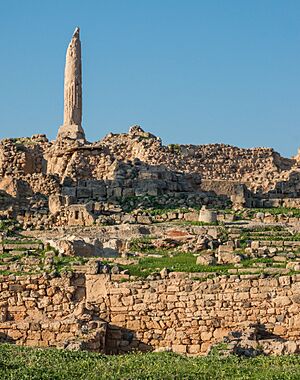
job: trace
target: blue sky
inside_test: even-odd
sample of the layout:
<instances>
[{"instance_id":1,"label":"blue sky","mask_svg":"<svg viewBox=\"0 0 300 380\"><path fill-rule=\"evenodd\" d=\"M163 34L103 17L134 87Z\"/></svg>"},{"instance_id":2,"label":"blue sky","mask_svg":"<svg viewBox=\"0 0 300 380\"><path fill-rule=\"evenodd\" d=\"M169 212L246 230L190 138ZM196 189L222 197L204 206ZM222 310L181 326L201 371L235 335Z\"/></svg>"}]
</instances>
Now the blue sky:
<instances>
[{"instance_id":1,"label":"blue sky","mask_svg":"<svg viewBox=\"0 0 300 380\"><path fill-rule=\"evenodd\" d=\"M46 133L50 140L54 138L63 118L63 76L65 51L76 25L81 27L83 66L83 125L88 139L92 141L100 139L109 132L126 132L131 124L140 124L144 129L162 137L164 143L185 143L202 144L220 142L244 147L271 146L287 157L295 154L300 146L300 0L84 0L0 0L1 55L0 66L0 137L30 136L36 133Z\"/></svg>"}]
</instances>

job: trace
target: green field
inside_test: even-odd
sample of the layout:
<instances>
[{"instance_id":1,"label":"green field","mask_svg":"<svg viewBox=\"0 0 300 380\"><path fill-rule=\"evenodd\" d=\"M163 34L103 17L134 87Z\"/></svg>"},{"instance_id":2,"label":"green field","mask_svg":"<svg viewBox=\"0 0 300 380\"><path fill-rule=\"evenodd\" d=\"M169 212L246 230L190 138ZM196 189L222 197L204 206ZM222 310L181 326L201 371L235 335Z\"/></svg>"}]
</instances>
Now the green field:
<instances>
[{"instance_id":1,"label":"green field","mask_svg":"<svg viewBox=\"0 0 300 380\"><path fill-rule=\"evenodd\" d=\"M295 355L276 357L267 357L261 356L253 359L239 358L235 356L221 357L215 354L207 357L186 357L170 353L129 354L121 356L110 356L84 352L74 352L52 349L35 349L3 344L0 348L0 380L7 380L70 380L126 379L130 380L157 379L195 379L200 380L204 379L229 380L242 379L257 380L255 379L269 380L300 379L300 356Z\"/></svg>"}]
</instances>

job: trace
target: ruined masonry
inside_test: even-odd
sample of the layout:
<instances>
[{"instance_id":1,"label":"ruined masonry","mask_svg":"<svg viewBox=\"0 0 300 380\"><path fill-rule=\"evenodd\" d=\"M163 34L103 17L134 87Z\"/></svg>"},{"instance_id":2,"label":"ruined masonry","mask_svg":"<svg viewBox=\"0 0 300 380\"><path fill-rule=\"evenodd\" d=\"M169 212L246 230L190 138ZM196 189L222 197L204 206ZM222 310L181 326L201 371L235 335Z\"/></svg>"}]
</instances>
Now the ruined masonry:
<instances>
[{"instance_id":1,"label":"ruined masonry","mask_svg":"<svg viewBox=\"0 0 300 380\"><path fill-rule=\"evenodd\" d=\"M223 144L193 145L163 144L160 138L136 125L131 126L127 133L109 134L95 142L87 142L82 125L82 72L80 30L76 27L66 54L64 85L64 120L54 141L49 141L44 134L0 140L0 341L32 346L59 347L72 350L88 350L115 354L133 351L168 350L188 355L204 355L220 343L226 343L230 352L247 356L296 353L300 350L300 177L299 155L287 159L270 148L244 149Z\"/></svg>"},{"instance_id":2,"label":"ruined masonry","mask_svg":"<svg viewBox=\"0 0 300 380\"><path fill-rule=\"evenodd\" d=\"M81 125L82 121L82 74L81 51L80 32L79 28L76 28L71 41L68 47L66 55L65 73L64 82L64 123L62 127L60 127L57 138L85 139L84 132Z\"/></svg>"}]
</instances>

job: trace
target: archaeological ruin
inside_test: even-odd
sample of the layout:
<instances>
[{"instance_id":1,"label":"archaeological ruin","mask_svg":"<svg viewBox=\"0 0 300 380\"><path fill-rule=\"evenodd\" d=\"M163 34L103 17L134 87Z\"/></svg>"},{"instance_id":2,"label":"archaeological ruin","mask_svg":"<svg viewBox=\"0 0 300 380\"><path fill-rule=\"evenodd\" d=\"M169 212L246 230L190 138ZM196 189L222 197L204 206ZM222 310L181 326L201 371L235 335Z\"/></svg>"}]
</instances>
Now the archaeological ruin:
<instances>
[{"instance_id":1,"label":"archaeological ruin","mask_svg":"<svg viewBox=\"0 0 300 380\"><path fill-rule=\"evenodd\" d=\"M86 350L116 354L134 351L158 351L167 350L189 355L204 355L221 343L226 343L230 351L247 355L297 353L300 346L300 157L285 158L270 148L245 149L223 144L193 145L163 145L161 139L137 125L131 126L127 133L117 134L111 133L96 142L87 142L82 124L82 72L80 30L76 28L66 52L64 84L64 119L55 140L50 142L44 134L0 140L0 341L22 345L45 347L59 347L72 350Z\"/></svg>"}]
</instances>

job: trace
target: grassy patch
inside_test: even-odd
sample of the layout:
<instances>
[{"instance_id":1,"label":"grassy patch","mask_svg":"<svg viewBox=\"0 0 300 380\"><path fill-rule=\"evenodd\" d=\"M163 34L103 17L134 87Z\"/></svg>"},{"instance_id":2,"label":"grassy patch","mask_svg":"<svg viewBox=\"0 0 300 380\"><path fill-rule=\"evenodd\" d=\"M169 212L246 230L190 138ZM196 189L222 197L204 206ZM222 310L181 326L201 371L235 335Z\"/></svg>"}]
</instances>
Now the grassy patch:
<instances>
[{"instance_id":1,"label":"grassy patch","mask_svg":"<svg viewBox=\"0 0 300 380\"><path fill-rule=\"evenodd\" d=\"M191 253L175 253L171 255L164 252L163 256L159 258L151 257L147 257L139 259L135 265L130 265L126 266L122 265L122 269L127 269L131 275L142 277L147 277L150 273L158 272L164 268L166 268L171 272L175 271L193 273L208 272L226 273L227 270L233 268L233 265L222 265L208 266L200 265L196 264L196 257Z\"/></svg>"},{"instance_id":2,"label":"grassy patch","mask_svg":"<svg viewBox=\"0 0 300 380\"><path fill-rule=\"evenodd\" d=\"M295 380L300 378L300 356L296 355L273 357L260 356L252 359L240 358L233 356L225 358L215 355L211 355L207 357L187 357L169 353L130 354L117 356L109 356L84 352L74 352L51 349L37 349L27 348L10 345L1 345L0 350L0 380L74 380L142 380L159 379L172 380L176 379L199 380L243 380Z\"/></svg>"},{"instance_id":3,"label":"grassy patch","mask_svg":"<svg viewBox=\"0 0 300 380\"><path fill-rule=\"evenodd\" d=\"M146 236L144 237L133 239L130 242L130 249L136 251L146 252L153 251L154 249L152 242L155 238L156 237Z\"/></svg>"},{"instance_id":4,"label":"grassy patch","mask_svg":"<svg viewBox=\"0 0 300 380\"><path fill-rule=\"evenodd\" d=\"M269 232L267 231L275 232L286 231L286 227L282 226L276 226L278 225L272 226L265 225L263 226L256 226L255 229L247 228L243 228L243 232L247 233L247 232L251 233L260 232Z\"/></svg>"},{"instance_id":5,"label":"grassy patch","mask_svg":"<svg viewBox=\"0 0 300 380\"><path fill-rule=\"evenodd\" d=\"M155 210L154 213L156 215L165 214L163 213L177 211L186 209L186 206L181 204L182 199L170 198L163 196L142 195L144 196L136 196L122 197L117 199L118 203L124 211L128 212L132 212L133 210L140 209L149 211L151 210ZM195 202L187 200L186 198L187 206L192 209L199 210L199 204Z\"/></svg>"},{"instance_id":6,"label":"grassy patch","mask_svg":"<svg viewBox=\"0 0 300 380\"><path fill-rule=\"evenodd\" d=\"M181 146L178 144L170 144L167 146L168 148L171 152L171 153L180 155L181 153Z\"/></svg>"},{"instance_id":7,"label":"grassy patch","mask_svg":"<svg viewBox=\"0 0 300 380\"><path fill-rule=\"evenodd\" d=\"M5 232L7 236L17 236L17 232L21 230L21 226L20 225L16 220L8 219L1 219L0 222L0 232Z\"/></svg>"},{"instance_id":8,"label":"grassy patch","mask_svg":"<svg viewBox=\"0 0 300 380\"><path fill-rule=\"evenodd\" d=\"M243 244L249 240L253 241L257 240L262 241L300 241L300 233L298 233L294 235L287 236L269 235L257 235L249 233L244 233L245 234L242 234L240 239L242 245Z\"/></svg>"},{"instance_id":9,"label":"grassy patch","mask_svg":"<svg viewBox=\"0 0 300 380\"><path fill-rule=\"evenodd\" d=\"M272 215L284 215L294 217L299 217L300 219L300 209L296 208L276 207L278 208L260 208L248 209L247 212L249 216L253 216L257 213L268 213Z\"/></svg>"},{"instance_id":10,"label":"grassy patch","mask_svg":"<svg viewBox=\"0 0 300 380\"><path fill-rule=\"evenodd\" d=\"M75 256L65 256L59 257L61 256L55 256L54 259L54 263L55 269L59 274L64 271L68 271L72 270L72 266L75 264L79 264L80 265L84 264L87 260L86 258Z\"/></svg>"},{"instance_id":11,"label":"grassy patch","mask_svg":"<svg viewBox=\"0 0 300 380\"><path fill-rule=\"evenodd\" d=\"M180 222L176 222L176 224L191 226L217 226L221 224L223 223L217 221L215 222L207 223L209 222L195 221L178 221Z\"/></svg>"},{"instance_id":12,"label":"grassy patch","mask_svg":"<svg viewBox=\"0 0 300 380\"><path fill-rule=\"evenodd\" d=\"M275 261L271 258L254 258L256 259L251 259L243 260L241 263L244 268L249 268L254 266L252 265L259 263L263 263L268 265L272 265L274 262Z\"/></svg>"},{"instance_id":13,"label":"grassy patch","mask_svg":"<svg viewBox=\"0 0 300 380\"><path fill-rule=\"evenodd\" d=\"M40 240L28 240L20 238L21 239L3 239L3 244L8 244L25 245L38 244L42 244L42 241Z\"/></svg>"},{"instance_id":14,"label":"grassy patch","mask_svg":"<svg viewBox=\"0 0 300 380\"><path fill-rule=\"evenodd\" d=\"M161 216L166 214L175 212L176 213L188 213L190 210L186 208L155 208L151 209L146 209L142 211L144 212L151 216Z\"/></svg>"},{"instance_id":15,"label":"grassy patch","mask_svg":"<svg viewBox=\"0 0 300 380\"><path fill-rule=\"evenodd\" d=\"M240 238L242 246L247 245L247 241L253 240L276 241L300 241L300 232L293 235L287 231L289 230L282 226L261 226L254 229L248 228L243 228Z\"/></svg>"}]
</instances>

